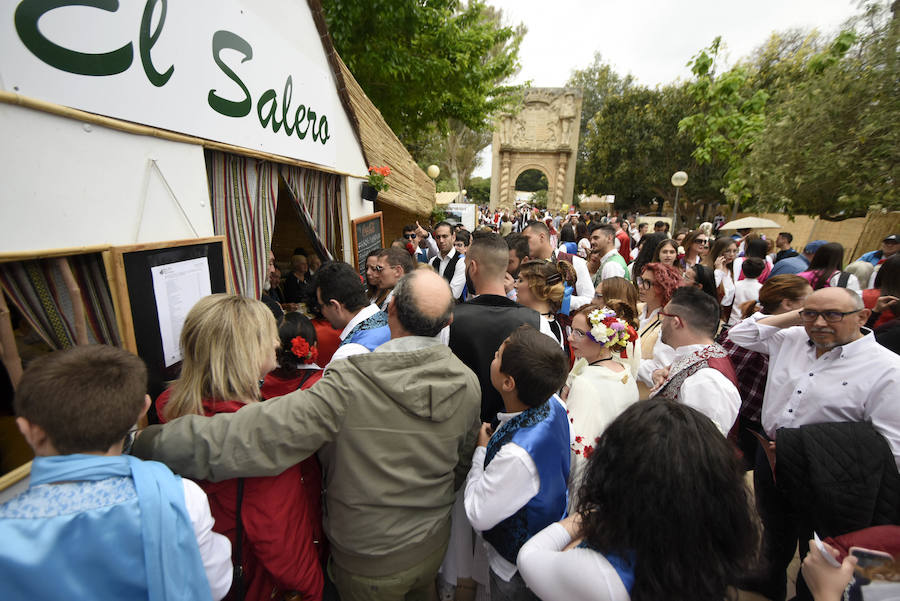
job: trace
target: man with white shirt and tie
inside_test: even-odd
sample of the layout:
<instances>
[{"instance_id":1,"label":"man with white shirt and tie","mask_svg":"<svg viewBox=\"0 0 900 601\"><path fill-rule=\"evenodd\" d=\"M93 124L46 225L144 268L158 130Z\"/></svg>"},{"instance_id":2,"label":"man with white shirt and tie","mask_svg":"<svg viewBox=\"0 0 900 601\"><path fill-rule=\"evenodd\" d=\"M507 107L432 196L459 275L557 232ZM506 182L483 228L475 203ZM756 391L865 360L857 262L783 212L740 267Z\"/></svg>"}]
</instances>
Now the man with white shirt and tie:
<instances>
[{"instance_id":1,"label":"man with white shirt and tie","mask_svg":"<svg viewBox=\"0 0 900 601\"><path fill-rule=\"evenodd\" d=\"M448 282L454 299L460 299L466 282L464 257L458 253L454 247L454 238L452 224L445 222L440 222L434 228L433 237L437 245L438 255L431 260L431 264L435 271Z\"/></svg>"},{"instance_id":2,"label":"man with white shirt and tie","mask_svg":"<svg viewBox=\"0 0 900 601\"><path fill-rule=\"evenodd\" d=\"M900 357L878 344L871 331L863 327L869 315L857 293L842 287L828 287L813 292L806 300L802 310L770 316L758 313L729 330L729 339L739 346L769 355L769 369L762 409L762 425L768 437L774 441L778 428L797 428L804 425L831 422L868 422L884 437L890 447L896 462L900 467ZM771 598L784 597L786 568L793 556L797 539L786 520L768 462L761 450L757 455L754 479L757 504L765 529L764 552L770 565L765 590L758 591Z\"/></svg>"}]
</instances>

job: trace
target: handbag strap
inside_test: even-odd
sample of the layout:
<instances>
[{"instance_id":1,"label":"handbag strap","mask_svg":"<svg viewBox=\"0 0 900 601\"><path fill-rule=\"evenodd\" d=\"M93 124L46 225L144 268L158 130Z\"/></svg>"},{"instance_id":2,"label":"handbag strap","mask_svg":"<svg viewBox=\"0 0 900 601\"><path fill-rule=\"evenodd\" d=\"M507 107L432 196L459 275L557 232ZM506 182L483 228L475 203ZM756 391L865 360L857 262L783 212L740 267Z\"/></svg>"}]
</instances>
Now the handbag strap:
<instances>
[{"instance_id":1,"label":"handbag strap","mask_svg":"<svg viewBox=\"0 0 900 601\"><path fill-rule=\"evenodd\" d=\"M235 547L235 563L233 577L233 589L235 592L234 601L243 601L244 597L244 591L242 557L242 549L243 527L241 514L244 483L244 479L239 477L237 485L236 524Z\"/></svg>"}]
</instances>

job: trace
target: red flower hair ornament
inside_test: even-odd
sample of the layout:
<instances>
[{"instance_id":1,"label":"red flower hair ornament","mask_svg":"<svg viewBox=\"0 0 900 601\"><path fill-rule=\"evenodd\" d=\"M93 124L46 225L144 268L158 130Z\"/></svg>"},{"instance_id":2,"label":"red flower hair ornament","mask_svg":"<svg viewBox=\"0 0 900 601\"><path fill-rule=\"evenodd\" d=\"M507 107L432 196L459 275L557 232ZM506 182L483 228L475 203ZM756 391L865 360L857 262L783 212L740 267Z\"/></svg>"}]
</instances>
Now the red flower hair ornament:
<instances>
[{"instance_id":1,"label":"red flower hair ornament","mask_svg":"<svg viewBox=\"0 0 900 601\"><path fill-rule=\"evenodd\" d=\"M305 339L301 336L297 336L291 340L291 352L305 364L314 364L317 359L317 350L315 347L311 347Z\"/></svg>"}]
</instances>

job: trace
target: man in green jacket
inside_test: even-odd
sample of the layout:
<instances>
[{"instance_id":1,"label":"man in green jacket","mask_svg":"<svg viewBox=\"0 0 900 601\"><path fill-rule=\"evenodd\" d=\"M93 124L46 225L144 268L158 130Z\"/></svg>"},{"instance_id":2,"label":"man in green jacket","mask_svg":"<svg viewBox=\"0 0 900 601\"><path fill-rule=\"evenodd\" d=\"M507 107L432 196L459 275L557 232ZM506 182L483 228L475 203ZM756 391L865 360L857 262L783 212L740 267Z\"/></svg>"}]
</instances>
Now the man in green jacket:
<instances>
[{"instance_id":1,"label":"man in green jacket","mask_svg":"<svg viewBox=\"0 0 900 601\"><path fill-rule=\"evenodd\" d=\"M186 416L162 426L150 426L136 439L133 454L165 463L182 476L218 481L230 478L275 475L318 451L324 472L325 504L324 528L332 547L331 572L343 601L395 598L427 599L448 543L454 492L465 482L480 422L480 389L477 377L435 337L452 319L453 299L446 281L433 272L418 270L400 279L388 308L391 339L371 353L355 355L331 364L322 380L309 389L212 417Z\"/></svg>"}]
</instances>

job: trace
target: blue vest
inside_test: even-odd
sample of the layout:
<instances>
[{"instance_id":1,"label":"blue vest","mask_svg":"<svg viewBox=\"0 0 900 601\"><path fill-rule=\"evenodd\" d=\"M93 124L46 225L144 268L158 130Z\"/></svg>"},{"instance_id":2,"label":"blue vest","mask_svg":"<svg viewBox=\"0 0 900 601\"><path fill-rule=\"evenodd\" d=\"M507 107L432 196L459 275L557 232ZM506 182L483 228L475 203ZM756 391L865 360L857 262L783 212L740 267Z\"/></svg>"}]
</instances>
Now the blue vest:
<instances>
[{"instance_id":1,"label":"blue vest","mask_svg":"<svg viewBox=\"0 0 900 601\"><path fill-rule=\"evenodd\" d=\"M517 555L522 545L540 530L564 517L567 504L567 484L570 466L570 447L569 424L566 412L555 396L539 406L524 411L501 426L488 443L484 464L485 470L503 445L512 442L524 449L535 463L540 479L539 491L531 500L512 515L485 532L483 536L503 558L515 565Z\"/></svg>"},{"instance_id":2,"label":"blue vest","mask_svg":"<svg viewBox=\"0 0 900 601\"><path fill-rule=\"evenodd\" d=\"M629 595L631 594L633 588L635 577L634 571L635 569L635 554L632 552L622 555L610 553L603 554L592 547L584 540L577 546L580 548L586 548L604 556L616 572Z\"/></svg>"},{"instance_id":3,"label":"blue vest","mask_svg":"<svg viewBox=\"0 0 900 601\"><path fill-rule=\"evenodd\" d=\"M33 463L29 490L0 506L0 585L4 599L89 599L96 600L147 599L154 601L177 599L211 599L211 593L193 529L185 504L182 481L163 465L126 456L104 457L78 454L36 458Z\"/></svg>"},{"instance_id":4,"label":"blue vest","mask_svg":"<svg viewBox=\"0 0 900 601\"><path fill-rule=\"evenodd\" d=\"M390 331L387 320L387 314L383 311L379 311L355 326L340 345L355 343L365 346L370 352L390 339Z\"/></svg>"}]
</instances>

